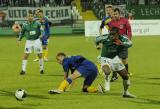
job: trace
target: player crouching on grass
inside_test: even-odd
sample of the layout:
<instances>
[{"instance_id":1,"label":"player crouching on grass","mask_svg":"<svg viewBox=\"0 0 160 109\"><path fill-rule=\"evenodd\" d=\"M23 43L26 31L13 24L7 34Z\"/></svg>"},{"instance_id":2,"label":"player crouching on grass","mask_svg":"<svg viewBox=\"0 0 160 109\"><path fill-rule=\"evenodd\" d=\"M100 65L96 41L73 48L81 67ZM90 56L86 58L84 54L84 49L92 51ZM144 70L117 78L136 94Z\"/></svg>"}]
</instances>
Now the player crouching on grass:
<instances>
[{"instance_id":1,"label":"player crouching on grass","mask_svg":"<svg viewBox=\"0 0 160 109\"><path fill-rule=\"evenodd\" d=\"M132 42L126 37L122 35L119 35L119 29L116 27L112 27L110 31L110 34L106 35L103 37L100 36L96 37L96 41L97 49L100 49L102 47L101 56L98 57L98 60L101 65L102 71L104 72L105 76L105 90L108 91L110 90L110 80L109 76L112 71L114 71L118 72L120 76L121 76L123 80L123 84L124 90L123 97L133 98L137 97L129 93L128 89L130 84L129 77L128 73L124 65L121 60L118 56L118 50L120 46L124 46L129 48L130 47L132 46ZM101 45L102 43L102 46Z\"/></svg>"},{"instance_id":2,"label":"player crouching on grass","mask_svg":"<svg viewBox=\"0 0 160 109\"><path fill-rule=\"evenodd\" d=\"M85 58L81 56L75 56L67 57L65 53L60 52L60 53L57 54L56 58L58 63L62 65L64 70L64 79L61 83L58 89L56 90L49 90L49 94L59 94L65 92L65 91L70 84L76 79L79 77L83 76L85 78L82 90L84 92L88 92L93 93L98 92L98 91L103 93L103 89L100 84L99 86L98 84L98 88L92 87L91 86L91 85L96 78L97 76L98 71L96 65L90 61ZM72 72L70 76L68 76L69 74L69 70L73 71Z\"/></svg>"}]
</instances>

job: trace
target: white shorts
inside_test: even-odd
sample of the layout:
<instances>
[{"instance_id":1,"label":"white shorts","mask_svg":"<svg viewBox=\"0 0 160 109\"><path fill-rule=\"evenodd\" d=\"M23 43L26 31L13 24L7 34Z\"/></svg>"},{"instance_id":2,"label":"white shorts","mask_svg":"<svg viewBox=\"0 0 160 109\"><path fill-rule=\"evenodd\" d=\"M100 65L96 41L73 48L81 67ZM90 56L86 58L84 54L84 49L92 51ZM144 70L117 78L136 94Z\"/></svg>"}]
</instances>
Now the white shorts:
<instances>
[{"instance_id":1,"label":"white shorts","mask_svg":"<svg viewBox=\"0 0 160 109\"><path fill-rule=\"evenodd\" d=\"M101 65L101 69L104 65L108 65L111 69L113 71L119 71L125 68L125 67L120 58L117 56L112 59L104 57L100 57L99 55L98 60Z\"/></svg>"},{"instance_id":2,"label":"white shorts","mask_svg":"<svg viewBox=\"0 0 160 109\"><path fill-rule=\"evenodd\" d=\"M26 40L25 49L25 51L23 52L28 53L32 53L32 50L34 50L34 53L38 54L42 53L42 41L41 43L40 39L35 39L37 40Z\"/></svg>"}]
</instances>

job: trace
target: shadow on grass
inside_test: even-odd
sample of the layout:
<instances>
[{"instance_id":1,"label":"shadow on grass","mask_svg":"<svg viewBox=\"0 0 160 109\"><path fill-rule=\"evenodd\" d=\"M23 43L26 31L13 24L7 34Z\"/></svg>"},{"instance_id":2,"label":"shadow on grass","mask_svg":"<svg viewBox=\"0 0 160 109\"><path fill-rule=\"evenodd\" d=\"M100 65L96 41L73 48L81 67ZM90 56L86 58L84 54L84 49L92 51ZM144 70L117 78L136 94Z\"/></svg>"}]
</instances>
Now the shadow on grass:
<instances>
[{"instance_id":1,"label":"shadow on grass","mask_svg":"<svg viewBox=\"0 0 160 109\"><path fill-rule=\"evenodd\" d=\"M155 77L153 78L146 78L149 79L156 80L160 80L160 78L158 76L157 78Z\"/></svg>"},{"instance_id":2,"label":"shadow on grass","mask_svg":"<svg viewBox=\"0 0 160 109\"><path fill-rule=\"evenodd\" d=\"M29 94L28 97L39 99L51 99L47 97L42 95L37 95Z\"/></svg>"},{"instance_id":3,"label":"shadow on grass","mask_svg":"<svg viewBox=\"0 0 160 109\"><path fill-rule=\"evenodd\" d=\"M14 96L15 92L8 91L2 90L0 90L0 96ZM39 99L51 99L45 96L41 95L40 95L28 94L27 97L29 97ZM0 109L1 109L1 108L0 107Z\"/></svg>"},{"instance_id":4,"label":"shadow on grass","mask_svg":"<svg viewBox=\"0 0 160 109\"><path fill-rule=\"evenodd\" d=\"M1 107L0 105L0 109L34 109L36 108L31 108L19 107Z\"/></svg>"},{"instance_id":5,"label":"shadow on grass","mask_svg":"<svg viewBox=\"0 0 160 109\"><path fill-rule=\"evenodd\" d=\"M55 74L52 74L48 75L43 75L46 76L52 76L59 77L63 77L65 75Z\"/></svg>"},{"instance_id":6,"label":"shadow on grass","mask_svg":"<svg viewBox=\"0 0 160 109\"><path fill-rule=\"evenodd\" d=\"M14 94L15 92L8 91L2 90L0 90L0 96L14 96ZM0 107L0 109L1 109L1 108Z\"/></svg>"},{"instance_id":7,"label":"shadow on grass","mask_svg":"<svg viewBox=\"0 0 160 109\"><path fill-rule=\"evenodd\" d=\"M135 99L130 99L129 101L134 103L147 104L160 105L160 100L157 100L145 98L137 98Z\"/></svg>"}]
</instances>

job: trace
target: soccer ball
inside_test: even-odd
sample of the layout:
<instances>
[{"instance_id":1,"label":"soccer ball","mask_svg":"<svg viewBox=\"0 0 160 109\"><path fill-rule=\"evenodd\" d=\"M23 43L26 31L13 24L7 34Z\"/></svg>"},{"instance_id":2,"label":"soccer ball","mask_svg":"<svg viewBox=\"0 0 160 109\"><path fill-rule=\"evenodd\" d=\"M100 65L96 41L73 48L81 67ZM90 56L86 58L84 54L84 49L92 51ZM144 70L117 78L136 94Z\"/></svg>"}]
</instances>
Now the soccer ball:
<instances>
[{"instance_id":1,"label":"soccer ball","mask_svg":"<svg viewBox=\"0 0 160 109\"><path fill-rule=\"evenodd\" d=\"M24 100L25 97L27 97L27 95L26 91L22 89L18 89L17 91L16 89L15 95L16 99L20 101Z\"/></svg>"}]
</instances>

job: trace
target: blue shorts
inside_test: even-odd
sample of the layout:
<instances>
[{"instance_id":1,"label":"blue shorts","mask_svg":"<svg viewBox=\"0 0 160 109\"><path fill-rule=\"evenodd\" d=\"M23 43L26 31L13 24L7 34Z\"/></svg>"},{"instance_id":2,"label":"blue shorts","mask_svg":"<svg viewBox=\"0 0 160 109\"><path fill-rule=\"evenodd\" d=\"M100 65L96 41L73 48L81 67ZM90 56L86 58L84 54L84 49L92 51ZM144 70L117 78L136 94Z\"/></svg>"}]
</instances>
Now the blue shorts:
<instances>
[{"instance_id":1,"label":"blue shorts","mask_svg":"<svg viewBox=\"0 0 160 109\"><path fill-rule=\"evenodd\" d=\"M98 70L96 65L91 62L87 60L84 60L78 68L77 67L78 72L80 72L81 73L83 77L85 77L84 85L90 86L96 78L98 73Z\"/></svg>"}]
</instances>

